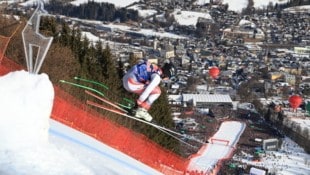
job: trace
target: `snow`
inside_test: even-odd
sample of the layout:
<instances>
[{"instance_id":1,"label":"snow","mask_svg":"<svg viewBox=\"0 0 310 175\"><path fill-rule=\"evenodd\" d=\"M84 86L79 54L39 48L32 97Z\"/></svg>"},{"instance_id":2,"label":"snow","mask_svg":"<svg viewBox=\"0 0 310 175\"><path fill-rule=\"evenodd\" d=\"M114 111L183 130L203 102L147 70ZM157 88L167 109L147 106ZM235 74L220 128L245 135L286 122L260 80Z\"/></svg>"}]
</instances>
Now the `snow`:
<instances>
[{"instance_id":1,"label":"snow","mask_svg":"<svg viewBox=\"0 0 310 175\"><path fill-rule=\"evenodd\" d=\"M86 165L92 169L95 174L98 174L98 172L104 172L107 174L124 174L130 172L133 174L150 174L157 175L162 174L156 171L136 160L96 140L84 134L79 132L56 121L50 119L50 126L51 124L50 133L50 142L56 145L60 149L68 150L69 153L78 159L84 165Z\"/></svg>"},{"instance_id":2,"label":"snow","mask_svg":"<svg viewBox=\"0 0 310 175\"><path fill-rule=\"evenodd\" d=\"M173 13L175 20L181 25L189 25L196 26L196 24L198 20L199 17L207 19L212 19L212 18L209 13L197 12L189 11L175 10Z\"/></svg>"},{"instance_id":3,"label":"snow","mask_svg":"<svg viewBox=\"0 0 310 175\"><path fill-rule=\"evenodd\" d=\"M305 5L301 6L297 6L284 9L284 11L291 12L291 13L303 11L308 12L310 9L310 5Z\"/></svg>"},{"instance_id":4,"label":"snow","mask_svg":"<svg viewBox=\"0 0 310 175\"><path fill-rule=\"evenodd\" d=\"M141 6L139 5L135 5L128 8L129 9L137 10L140 17L146 18L153 15L157 13L157 10L153 9L145 9Z\"/></svg>"},{"instance_id":5,"label":"snow","mask_svg":"<svg viewBox=\"0 0 310 175\"><path fill-rule=\"evenodd\" d=\"M248 4L248 0L223 0L223 4L228 4L228 6L229 4L228 9L232 11L241 12L243 8L245 8ZM254 2L258 1L262 1L260 0L253 0Z\"/></svg>"},{"instance_id":6,"label":"snow","mask_svg":"<svg viewBox=\"0 0 310 175\"><path fill-rule=\"evenodd\" d=\"M111 24L97 24L107 28L109 28L113 31L119 31L117 30L129 32L142 34L146 36L153 36L165 38L166 38L185 39L186 37L167 32L157 32L151 29L141 29L138 31L131 30L131 27L125 25ZM89 32L83 32L83 36L89 37L88 39L94 42L98 40L100 38L94 35ZM89 21L91 24L92 22L96 24L97 23L96 21ZM85 21L87 20L83 20L75 19L78 21Z\"/></svg>"},{"instance_id":7,"label":"snow","mask_svg":"<svg viewBox=\"0 0 310 175\"><path fill-rule=\"evenodd\" d=\"M117 174L125 174L129 172L132 174L162 174L132 158L97 141L73 129L59 123L49 118L53 106L54 92L53 86L46 74L37 75L29 73L25 71L16 71L0 77L0 94L1 98L0 103L1 108L0 113L0 174L9 175L27 175L30 173L33 175L39 175L43 174L48 175L85 175L106 174L110 175Z\"/></svg>"},{"instance_id":8,"label":"snow","mask_svg":"<svg viewBox=\"0 0 310 175\"><path fill-rule=\"evenodd\" d=\"M233 151L235 146L238 141L240 136L243 132L246 126L244 123L237 122L233 121L228 121L230 122L224 122L219 129L211 139L209 139L210 144L206 145L206 148L203 148L198 154L199 156L192 158L189 165L189 169L192 170L201 170L203 171L208 170L212 170L220 160L224 159L229 157Z\"/></svg>"},{"instance_id":9,"label":"snow","mask_svg":"<svg viewBox=\"0 0 310 175\"><path fill-rule=\"evenodd\" d=\"M86 37L89 41L95 44L96 42L100 40L100 38L94 35L90 32L81 31L83 32L81 32L82 38Z\"/></svg>"},{"instance_id":10,"label":"snow","mask_svg":"<svg viewBox=\"0 0 310 175\"><path fill-rule=\"evenodd\" d=\"M197 0L193 3L196 5L204 5L211 2L209 1L211 0Z\"/></svg>"},{"instance_id":11,"label":"snow","mask_svg":"<svg viewBox=\"0 0 310 175\"><path fill-rule=\"evenodd\" d=\"M19 3L20 5L25 6L32 6L38 3L36 2L39 0L29 0L22 3ZM47 2L49 2L49 0L41 0L46 3ZM19 0L13 0L12 2L14 2L15 1L15 2Z\"/></svg>"},{"instance_id":12,"label":"snow","mask_svg":"<svg viewBox=\"0 0 310 175\"><path fill-rule=\"evenodd\" d=\"M271 2L273 5L278 4L284 4L290 1L288 0L254 0L254 7L257 8L262 8L267 7Z\"/></svg>"}]
</instances>

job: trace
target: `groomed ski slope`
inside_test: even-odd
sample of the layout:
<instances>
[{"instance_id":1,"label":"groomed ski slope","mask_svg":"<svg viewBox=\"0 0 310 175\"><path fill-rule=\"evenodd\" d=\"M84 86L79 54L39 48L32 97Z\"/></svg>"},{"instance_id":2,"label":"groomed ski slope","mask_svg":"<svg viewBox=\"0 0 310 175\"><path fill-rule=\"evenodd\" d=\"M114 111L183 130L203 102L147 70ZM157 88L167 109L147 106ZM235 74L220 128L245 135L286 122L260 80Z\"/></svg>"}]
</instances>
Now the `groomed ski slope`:
<instances>
[{"instance_id":1,"label":"groomed ski slope","mask_svg":"<svg viewBox=\"0 0 310 175\"><path fill-rule=\"evenodd\" d=\"M246 126L245 124L240 122L234 121L227 121L222 123L219 129L209 140L209 144L204 145L197 154L192 156L190 163L187 170L192 170L204 172L209 172L215 174L221 167L221 161L227 159L231 158L232 154L235 149L236 144L238 141Z\"/></svg>"},{"instance_id":2,"label":"groomed ski slope","mask_svg":"<svg viewBox=\"0 0 310 175\"><path fill-rule=\"evenodd\" d=\"M105 172L105 174L126 174L130 171L130 174L139 175L156 175L163 174L138 161L108 146L80 132L58 122L52 119L50 119L49 139L50 143L55 145L60 149L64 149L66 150L80 161L80 162L93 170L93 172Z\"/></svg>"}]
</instances>

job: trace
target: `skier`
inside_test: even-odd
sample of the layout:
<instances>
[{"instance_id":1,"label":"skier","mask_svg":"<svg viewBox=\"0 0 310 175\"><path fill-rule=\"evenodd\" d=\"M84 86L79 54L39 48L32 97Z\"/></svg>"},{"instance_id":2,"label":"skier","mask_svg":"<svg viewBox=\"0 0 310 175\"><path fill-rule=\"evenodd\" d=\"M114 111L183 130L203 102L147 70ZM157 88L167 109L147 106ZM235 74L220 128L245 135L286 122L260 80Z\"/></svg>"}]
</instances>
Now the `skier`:
<instances>
[{"instance_id":1,"label":"skier","mask_svg":"<svg viewBox=\"0 0 310 175\"><path fill-rule=\"evenodd\" d=\"M162 79L167 80L177 73L175 68L170 61L165 61L164 67L159 67L158 65L151 63L146 60L141 60L128 71L123 78L123 85L126 90L133 93L140 95L136 102L137 108L135 111L135 117L144 119L144 120L151 122L153 118L148 112L154 102L158 99L161 94L161 91L159 85Z\"/></svg>"}]
</instances>

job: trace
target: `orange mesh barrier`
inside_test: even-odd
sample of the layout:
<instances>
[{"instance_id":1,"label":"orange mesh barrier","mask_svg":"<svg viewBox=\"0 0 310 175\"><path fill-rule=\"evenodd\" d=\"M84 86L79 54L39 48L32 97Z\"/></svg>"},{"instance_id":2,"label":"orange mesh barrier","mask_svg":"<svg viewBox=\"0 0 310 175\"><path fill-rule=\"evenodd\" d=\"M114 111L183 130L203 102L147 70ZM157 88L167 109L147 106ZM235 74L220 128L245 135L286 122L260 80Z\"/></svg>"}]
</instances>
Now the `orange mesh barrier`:
<instances>
[{"instance_id":1,"label":"orange mesh barrier","mask_svg":"<svg viewBox=\"0 0 310 175\"><path fill-rule=\"evenodd\" d=\"M229 142L230 141L221 139L211 138L211 142L212 144L215 143L219 143L217 144L224 143L227 147L229 144Z\"/></svg>"}]
</instances>

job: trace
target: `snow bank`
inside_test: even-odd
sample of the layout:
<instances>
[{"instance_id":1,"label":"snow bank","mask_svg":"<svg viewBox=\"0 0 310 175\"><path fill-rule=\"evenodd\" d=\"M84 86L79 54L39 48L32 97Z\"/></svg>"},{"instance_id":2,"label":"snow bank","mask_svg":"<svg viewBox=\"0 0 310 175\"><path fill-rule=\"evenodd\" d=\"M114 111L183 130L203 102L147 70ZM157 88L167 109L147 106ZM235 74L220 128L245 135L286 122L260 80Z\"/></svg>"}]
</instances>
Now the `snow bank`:
<instances>
[{"instance_id":1,"label":"snow bank","mask_svg":"<svg viewBox=\"0 0 310 175\"><path fill-rule=\"evenodd\" d=\"M59 149L54 145L50 144L48 140L49 120L53 104L54 94L53 86L46 74L36 75L21 70L16 72L12 72L4 76L0 77L0 141L0 174L11 175L26 175L30 174L35 175L56 175L63 174L86 175L95 174L82 164L67 151Z\"/></svg>"}]
</instances>

